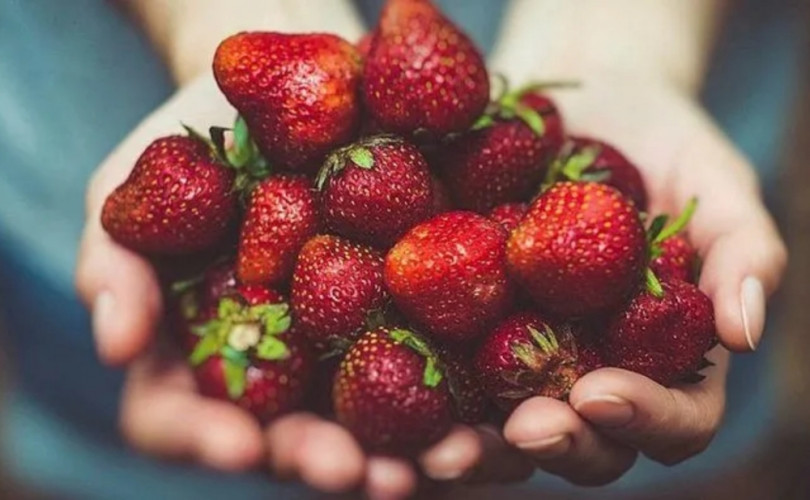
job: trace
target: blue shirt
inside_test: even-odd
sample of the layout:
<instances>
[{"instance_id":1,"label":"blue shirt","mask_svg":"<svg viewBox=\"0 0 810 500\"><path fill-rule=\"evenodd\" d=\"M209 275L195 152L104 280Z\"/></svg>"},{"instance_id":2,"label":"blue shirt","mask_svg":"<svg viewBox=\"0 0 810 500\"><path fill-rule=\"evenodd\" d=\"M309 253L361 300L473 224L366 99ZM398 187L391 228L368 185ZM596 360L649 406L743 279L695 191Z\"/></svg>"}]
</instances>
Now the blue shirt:
<instances>
[{"instance_id":1,"label":"blue shirt","mask_svg":"<svg viewBox=\"0 0 810 500\"><path fill-rule=\"evenodd\" d=\"M16 476L43 489L78 498L218 498L230 495L245 498L316 496L300 487L275 485L262 475L221 475L190 466L158 462L132 454L119 440L114 428L122 373L100 366L93 350L88 317L73 293L73 269L83 218L84 191L89 175L117 142L173 91L170 79L150 47L129 20L110 3L97 0L8 0L0 3L0 311L12 355L14 384L3 429L2 445ZM798 21L790 17L787 2L742 1L721 45L705 94L707 105L727 132L761 170L767 188L772 182L787 108L794 91ZM654 482L659 490L684 478L714 473L718 464L729 466L756 446L773 419L772 381L763 354L735 358L729 382L728 417L713 446L700 457L671 470L643 460L611 489L634 489ZM491 0L476 3L475 10L464 0L438 2L483 46L490 47L496 36L502 2ZM516 495L536 488L568 489L563 482L539 473L532 482L505 490ZM357 0L370 20L380 5L374 0Z\"/></svg>"}]
</instances>

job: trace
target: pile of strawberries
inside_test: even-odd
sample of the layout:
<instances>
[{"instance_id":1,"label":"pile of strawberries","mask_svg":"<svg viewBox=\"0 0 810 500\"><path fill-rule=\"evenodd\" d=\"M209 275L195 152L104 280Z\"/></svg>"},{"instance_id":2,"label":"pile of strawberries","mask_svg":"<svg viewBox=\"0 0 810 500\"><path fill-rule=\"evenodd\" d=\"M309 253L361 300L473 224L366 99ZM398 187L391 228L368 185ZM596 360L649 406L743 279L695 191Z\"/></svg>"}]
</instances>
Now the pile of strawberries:
<instances>
[{"instance_id":1,"label":"pile of strawberries","mask_svg":"<svg viewBox=\"0 0 810 500\"><path fill-rule=\"evenodd\" d=\"M373 33L356 46L330 34L238 33L220 43L212 68L221 91L240 114L232 129L210 128L210 139L195 132L156 139L141 155L128 179L107 198L102 224L116 241L151 258L166 281L167 325L187 355L203 394L236 402L264 422L301 407L335 417L370 451L411 456L440 439L454 422L496 421L526 398L538 395L565 399L573 383L586 372L605 366L628 368L666 385L698 380L706 352L716 343L712 303L696 286L697 254L680 232L689 220L694 202L676 220L646 217L647 196L640 172L618 150L597 140L566 136L560 114L538 84L508 91L490 101L490 81L482 56L467 37L427 0L389 0Z\"/></svg>"}]
</instances>

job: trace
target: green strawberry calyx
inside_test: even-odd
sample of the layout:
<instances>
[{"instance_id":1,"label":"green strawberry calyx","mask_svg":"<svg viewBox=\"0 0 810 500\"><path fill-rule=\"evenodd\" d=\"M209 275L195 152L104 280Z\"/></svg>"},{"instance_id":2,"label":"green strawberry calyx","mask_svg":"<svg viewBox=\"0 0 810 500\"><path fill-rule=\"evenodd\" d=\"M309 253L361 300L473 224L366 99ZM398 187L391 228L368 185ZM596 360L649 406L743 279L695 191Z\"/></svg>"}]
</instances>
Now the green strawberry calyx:
<instances>
[{"instance_id":1,"label":"green strawberry calyx","mask_svg":"<svg viewBox=\"0 0 810 500\"><path fill-rule=\"evenodd\" d=\"M668 239L678 234L686 228L697 208L698 203L697 198L692 197L687 203L680 215L672 222L668 224L669 216L665 214L653 218L647 230L647 245L648 261L652 261L662 254L662 243ZM645 284L647 291L655 297L659 298L663 297L664 292L660 282L652 270L648 267L645 272Z\"/></svg>"},{"instance_id":2,"label":"green strawberry calyx","mask_svg":"<svg viewBox=\"0 0 810 500\"><path fill-rule=\"evenodd\" d=\"M317 190L322 191L329 179L343 170L350 164L361 169L372 170L375 166L374 148L385 145L400 144L404 141L395 135L387 134L382 134L364 138L352 144L339 148L328 155L316 177L315 184Z\"/></svg>"},{"instance_id":3,"label":"green strawberry calyx","mask_svg":"<svg viewBox=\"0 0 810 500\"><path fill-rule=\"evenodd\" d=\"M429 388L433 388L437 387L444 377L438 357L425 340L420 336L409 330L397 328L389 331L389 335L394 342L405 345L424 358L426 362L423 374L423 384Z\"/></svg>"},{"instance_id":4,"label":"green strawberry calyx","mask_svg":"<svg viewBox=\"0 0 810 500\"><path fill-rule=\"evenodd\" d=\"M270 175L271 167L259 150L257 145L251 137L247 124L242 116L238 115L232 128L227 128L214 126L209 128L210 142L217 157L221 162L237 172L234 182L234 191L245 194L249 193L257 183ZM226 135L230 131L232 139L231 147L226 147Z\"/></svg>"},{"instance_id":5,"label":"green strawberry calyx","mask_svg":"<svg viewBox=\"0 0 810 500\"><path fill-rule=\"evenodd\" d=\"M556 335L549 325L544 324L542 332L529 324L526 328L532 341L527 341L515 342L512 346L512 352L519 360L532 370L541 370L549 357L557 354L560 349L560 345Z\"/></svg>"},{"instance_id":6,"label":"green strawberry calyx","mask_svg":"<svg viewBox=\"0 0 810 500\"><path fill-rule=\"evenodd\" d=\"M288 304L284 303L249 306L227 296L219 301L216 317L194 328L194 333L202 337L189 357L189 363L193 366L198 366L214 355L222 356L224 374L229 396L236 400L244 394L246 382L246 372L251 356L261 360L274 361L286 359L290 356L290 351L279 335L288 331L291 323Z\"/></svg>"},{"instance_id":7,"label":"green strawberry calyx","mask_svg":"<svg viewBox=\"0 0 810 500\"><path fill-rule=\"evenodd\" d=\"M541 188L542 192L558 181L606 182L610 177L610 170L588 171L601 152L601 147L597 145L590 145L577 150L573 141L567 141L549 167Z\"/></svg>"}]
</instances>

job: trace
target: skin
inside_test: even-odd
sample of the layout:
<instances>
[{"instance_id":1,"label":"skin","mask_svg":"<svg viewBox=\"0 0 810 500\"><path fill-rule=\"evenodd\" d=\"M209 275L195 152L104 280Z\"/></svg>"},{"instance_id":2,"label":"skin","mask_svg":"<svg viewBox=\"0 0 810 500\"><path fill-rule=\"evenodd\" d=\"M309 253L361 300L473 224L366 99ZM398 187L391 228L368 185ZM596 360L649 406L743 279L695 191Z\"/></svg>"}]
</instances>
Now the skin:
<instances>
[{"instance_id":1,"label":"skin","mask_svg":"<svg viewBox=\"0 0 810 500\"><path fill-rule=\"evenodd\" d=\"M265 465L279 477L296 478L324 492L363 488L373 498L403 498L415 490L419 473L438 480L505 481L525 479L535 466L581 484L604 484L622 476L640 452L663 463L676 463L703 450L719 426L724 404L729 351L748 351L756 346L764 326L765 299L779 284L786 259L785 247L762 204L752 169L700 108L694 96L701 80L720 2L614 0L607 15L604 1L583 0L575 5L516 0L511 5L492 65L518 83L531 76L549 79L574 78L585 83L579 91L555 95L572 133L600 137L614 144L642 169L649 184L652 210L678 212L690 196L697 195L702 203L690 226L690 234L705 262L699 287L712 297L722 344L709 355L716 364L701 384L666 389L643 377L617 369L603 369L585 376L573 387L570 406L555 400L534 397L515 409L502 433L491 428L459 426L412 465L401 460L365 455L348 433L337 425L305 413L291 414L262 429L242 410L224 402L203 398L196 393L191 375L180 360L159 352L153 343L156 324L163 310L154 273L145 260L113 242L99 226L99 212L105 196L124 179L140 152L154 137L176 131L178 117L193 126L229 125L234 115L206 71L218 40L240 29L253 28L307 31L326 29L356 41L363 30L347 2L328 2L329 8L307 10L294 2L243 0L235 3L152 0L132 3L132 9L167 61L180 86L176 94L144 120L99 167L88 189L87 219L77 270L77 289L92 312L98 354L107 364L128 366L128 380L122 397L121 422L123 434L133 447L158 457L183 458L224 470L240 470ZM742 314L740 285L747 276L759 280L763 292L754 291ZM175 418L177 414L201 415L199 427ZM631 410L620 423L616 410L623 400ZM538 60L536 46L546 47Z\"/></svg>"}]
</instances>

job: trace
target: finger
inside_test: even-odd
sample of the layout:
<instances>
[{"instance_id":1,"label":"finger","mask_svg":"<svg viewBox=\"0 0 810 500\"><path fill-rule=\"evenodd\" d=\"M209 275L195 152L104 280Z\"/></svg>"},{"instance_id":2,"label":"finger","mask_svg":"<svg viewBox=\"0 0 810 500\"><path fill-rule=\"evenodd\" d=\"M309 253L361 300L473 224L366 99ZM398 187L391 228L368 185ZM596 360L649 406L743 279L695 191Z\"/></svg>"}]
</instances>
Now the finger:
<instances>
[{"instance_id":1,"label":"finger","mask_svg":"<svg viewBox=\"0 0 810 500\"><path fill-rule=\"evenodd\" d=\"M462 425L456 425L444 438L421 455L419 462L424 472L429 478L440 481L454 480L459 478L476 466L482 456L483 449L480 437L472 428Z\"/></svg>"},{"instance_id":2,"label":"finger","mask_svg":"<svg viewBox=\"0 0 810 500\"><path fill-rule=\"evenodd\" d=\"M248 413L228 402L205 398L195 393L193 381L189 370L180 363L170 363L151 354L135 361L129 371L123 395L120 419L122 434L136 449L148 454L167 458L190 459L221 470L244 470L254 466L260 462L263 452L260 427Z\"/></svg>"},{"instance_id":3,"label":"finger","mask_svg":"<svg viewBox=\"0 0 810 500\"><path fill-rule=\"evenodd\" d=\"M639 450L651 458L665 464L675 464L704 450L709 444L721 421L724 409L724 387L729 353L719 346L711 356L716 365L705 371L707 378L700 383L668 389L643 376L628 371L612 368L606 368L589 373L580 379L573 388L570 397L570 403L580 415L606 435Z\"/></svg>"},{"instance_id":4,"label":"finger","mask_svg":"<svg viewBox=\"0 0 810 500\"><path fill-rule=\"evenodd\" d=\"M303 481L316 489L327 492L340 492L347 491L361 484L365 478L367 464L363 452L358 444L347 430L335 423L319 419L306 425L302 440L298 445L298 450L295 456L295 468Z\"/></svg>"},{"instance_id":5,"label":"finger","mask_svg":"<svg viewBox=\"0 0 810 500\"><path fill-rule=\"evenodd\" d=\"M408 498L415 492L418 481L418 477L412 465L403 460L394 458L375 456L368 460L366 484L366 493L370 499L393 499Z\"/></svg>"},{"instance_id":6,"label":"finger","mask_svg":"<svg viewBox=\"0 0 810 500\"><path fill-rule=\"evenodd\" d=\"M106 363L115 365L127 362L143 351L152 338L162 310L161 294L157 278L152 268L145 259L113 242L97 223L90 223L86 229L81 244L76 277L77 290L84 301L90 307L93 321L93 330L100 358Z\"/></svg>"},{"instance_id":7,"label":"finger","mask_svg":"<svg viewBox=\"0 0 810 500\"><path fill-rule=\"evenodd\" d=\"M266 430L265 435L267 446L267 458L269 467L279 478L292 479L298 477L298 461L297 456L300 445L303 441L308 427L312 424L320 420L317 416L307 413L296 413L279 418L271 423Z\"/></svg>"},{"instance_id":8,"label":"finger","mask_svg":"<svg viewBox=\"0 0 810 500\"><path fill-rule=\"evenodd\" d=\"M499 430L487 424L476 427L482 447L482 458L467 480L471 483L486 483L497 482L501 483L522 481L528 479L534 473L535 467L532 461L522 452L505 441Z\"/></svg>"},{"instance_id":9,"label":"finger","mask_svg":"<svg viewBox=\"0 0 810 500\"><path fill-rule=\"evenodd\" d=\"M565 402L543 397L534 397L522 403L509 418L504 429L505 439L522 450L536 462L537 466L553 474L561 476L575 484L595 486L609 483L618 478L633 465L636 455L635 451L605 438L579 417L575 411Z\"/></svg>"}]
</instances>

